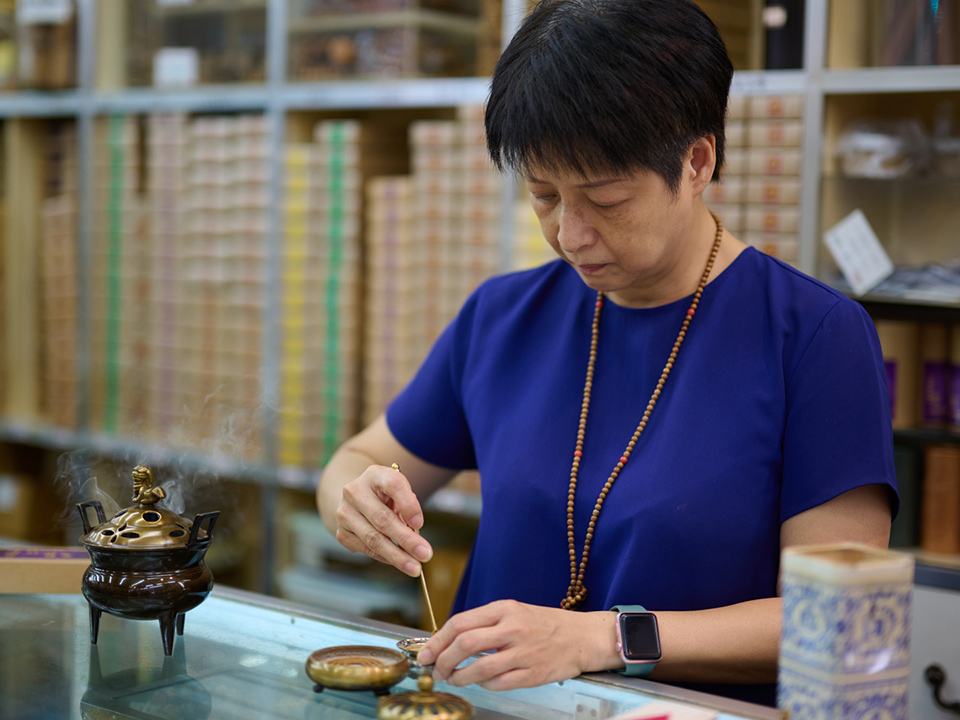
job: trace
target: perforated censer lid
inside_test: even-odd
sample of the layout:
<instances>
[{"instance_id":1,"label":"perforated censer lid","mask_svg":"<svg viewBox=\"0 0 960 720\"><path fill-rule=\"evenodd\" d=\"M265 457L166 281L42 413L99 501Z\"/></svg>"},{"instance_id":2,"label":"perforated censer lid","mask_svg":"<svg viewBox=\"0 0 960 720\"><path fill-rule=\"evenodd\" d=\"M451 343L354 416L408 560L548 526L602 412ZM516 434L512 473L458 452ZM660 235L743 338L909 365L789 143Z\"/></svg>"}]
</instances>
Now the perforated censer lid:
<instances>
[{"instance_id":1,"label":"perforated censer lid","mask_svg":"<svg viewBox=\"0 0 960 720\"><path fill-rule=\"evenodd\" d=\"M121 548L171 548L187 546L193 523L168 509L159 506L158 502L167 495L160 486L154 487L152 471L143 466L137 466L133 471L134 494L133 499L137 504L121 511L112 518L94 528L80 540L84 544L98 547ZM207 540L207 533L203 530L197 540L202 541Z\"/></svg>"}]
</instances>

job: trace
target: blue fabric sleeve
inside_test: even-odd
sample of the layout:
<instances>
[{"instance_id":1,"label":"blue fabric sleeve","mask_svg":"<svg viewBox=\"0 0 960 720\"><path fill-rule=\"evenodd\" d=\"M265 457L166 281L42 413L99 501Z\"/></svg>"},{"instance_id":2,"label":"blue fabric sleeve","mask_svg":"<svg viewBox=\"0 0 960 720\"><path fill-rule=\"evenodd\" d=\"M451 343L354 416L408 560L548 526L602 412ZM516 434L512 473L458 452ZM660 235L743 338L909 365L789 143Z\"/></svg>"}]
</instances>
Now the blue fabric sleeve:
<instances>
[{"instance_id":1,"label":"blue fabric sleeve","mask_svg":"<svg viewBox=\"0 0 960 720\"><path fill-rule=\"evenodd\" d=\"M871 484L886 485L894 518L899 508L893 464L893 441L888 390L879 342L872 320L858 303L843 298L826 315L793 369L787 368L787 412L783 448L783 477L780 507L781 521L828 501L849 490Z\"/></svg>"},{"instance_id":2,"label":"blue fabric sleeve","mask_svg":"<svg viewBox=\"0 0 960 720\"><path fill-rule=\"evenodd\" d=\"M410 383L390 404L386 413L387 424L395 438L409 451L421 459L442 467L459 470L476 468L474 445L464 412L461 388L465 362L468 355L478 294L474 293L467 301L454 321L444 330Z\"/></svg>"}]
</instances>

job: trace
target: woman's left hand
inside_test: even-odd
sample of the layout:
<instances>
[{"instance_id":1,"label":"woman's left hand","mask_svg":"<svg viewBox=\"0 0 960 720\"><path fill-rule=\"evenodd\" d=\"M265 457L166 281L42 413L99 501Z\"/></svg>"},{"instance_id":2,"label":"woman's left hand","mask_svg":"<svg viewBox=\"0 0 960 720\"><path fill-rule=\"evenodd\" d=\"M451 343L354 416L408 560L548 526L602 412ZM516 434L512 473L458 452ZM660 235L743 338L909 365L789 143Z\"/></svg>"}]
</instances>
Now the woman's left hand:
<instances>
[{"instance_id":1,"label":"woman's left hand","mask_svg":"<svg viewBox=\"0 0 960 720\"><path fill-rule=\"evenodd\" d=\"M620 664L616 650L615 612L581 613L502 600L455 615L438 630L420 652L419 659L423 665L435 664L434 679L456 686L476 684L492 691L536 686L572 678L583 673L615 668ZM471 656L488 652L465 666L457 667Z\"/></svg>"}]
</instances>

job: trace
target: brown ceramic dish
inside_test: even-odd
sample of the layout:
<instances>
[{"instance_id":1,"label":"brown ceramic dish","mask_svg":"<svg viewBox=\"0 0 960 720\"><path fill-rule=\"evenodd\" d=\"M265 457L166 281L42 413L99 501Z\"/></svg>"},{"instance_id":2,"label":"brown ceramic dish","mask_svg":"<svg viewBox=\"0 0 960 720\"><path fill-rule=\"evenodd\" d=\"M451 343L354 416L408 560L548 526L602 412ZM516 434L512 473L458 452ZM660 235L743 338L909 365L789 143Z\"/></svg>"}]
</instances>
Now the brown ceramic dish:
<instances>
[{"instance_id":1,"label":"brown ceramic dish","mask_svg":"<svg viewBox=\"0 0 960 720\"><path fill-rule=\"evenodd\" d=\"M213 586L213 574L204 563L204 556L211 543L213 530L219 511L200 514L192 522L156 504L165 495L161 487L152 488L152 472L139 465L133 472L136 505L123 510L108 521L99 502L86 502L76 505L85 529L79 542L86 547L92 562L83 577L82 591L90 606L91 642L96 645L101 613L105 612L128 619L159 620L165 656L173 651L174 633L183 634L184 614L198 605L209 595ZM93 507L99 520L96 526L90 525L87 509Z\"/></svg>"}]
</instances>

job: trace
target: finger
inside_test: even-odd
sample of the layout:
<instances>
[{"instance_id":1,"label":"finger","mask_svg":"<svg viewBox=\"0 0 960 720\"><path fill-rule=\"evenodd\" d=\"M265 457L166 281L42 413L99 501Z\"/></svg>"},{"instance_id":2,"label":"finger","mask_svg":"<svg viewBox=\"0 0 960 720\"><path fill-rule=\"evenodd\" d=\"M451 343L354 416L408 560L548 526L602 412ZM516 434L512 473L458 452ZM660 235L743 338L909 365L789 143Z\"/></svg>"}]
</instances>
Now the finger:
<instances>
[{"instance_id":1,"label":"finger","mask_svg":"<svg viewBox=\"0 0 960 720\"><path fill-rule=\"evenodd\" d=\"M390 499L392 508L406 525L416 530L422 528L424 521L422 509L418 499L406 477L398 470L376 465L375 486L385 497Z\"/></svg>"},{"instance_id":2,"label":"finger","mask_svg":"<svg viewBox=\"0 0 960 720\"><path fill-rule=\"evenodd\" d=\"M495 676L488 680L477 683L482 688L493 691L501 691L512 690L520 688L536 687L545 683L532 673L529 668L518 668Z\"/></svg>"},{"instance_id":3,"label":"finger","mask_svg":"<svg viewBox=\"0 0 960 720\"><path fill-rule=\"evenodd\" d=\"M498 655L510 645L511 639L501 625L479 628L458 634L445 650L438 655L434 664L434 676L442 679L451 677L463 663L472 657L493 651Z\"/></svg>"},{"instance_id":4,"label":"finger","mask_svg":"<svg viewBox=\"0 0 960 720\"><path fill-rule=\"evenodd\" d=\"M445 680L450 685L459 687L490 682L505 674L522 669L517 667L516 654L508 651L484 655L454 670Z\"/></svg>"},{"instance_id":5,"label":"finger","mask_svg":"<svg viewBox=\"0 0 960 720\"><path fill-rule=\"evenodd\" d=\"M492 626L497 623L502 614L494 603L459 613L450 618L438 631L433 634L418 656L418 660L421 664L428 665L433 664L450 645L462 634L475 629Z\"/></svg>"},{"instance_id":6,"label":"finger","mask_svg":"<svg viewBox=\"0 0 960 720\"><path fill-rule=\"evenodd\" d=\"M400 486L406 487L406 492L412 494L406 479L390 469L376 468L394 477L385 481L381 481L381 473L371 473L371 468L362 476L344 487L341 507L345 505L354 509L363 517L365 524L359 533L354 527L347 528L352 530L365 541L370 530L366 525L372 526L375 530L400 547L417 563L429 560L432 556L432 549L429 543L407 525L387 503L391 499L398 508L401 501L389 494L399 491ZM371 549L387 557L387 553L379 548L379 540L371 536ZM414 495L413 500L419 509L419 504ZM418 563L414 577L420 572ZM338 508L338 521L341 514Z\"/></svg>"},{"instance_id":7,"label":"finger","mask_svg":"<svg viewBox=\"0 0 960 720\"><path fill-rule=\"evenodd\" d=\"M359 538L351 532L338 530L337 538L345 548L353 552L358 552L364 554L377 561L386 564L393 564L386 558L367 549Z\"/></svg>"},{"instance_id":8,"label":"finger","mask_svg":"<svg viewBox=\"0 0 960 720\"><path fill-rule=\"evenodd\" d=\"M364 512L374 526L384 532L388 526L395 526L394 518L398 519L402 532L398 534L389 533L392 539L418 560L427 562L432 556L432 549L429 543L421 539L416 531L423 526L423 514L421 506L406 477L400 471L380 466L372 466L363 474L371 476L371 486L379 499L390 509L391 515L382 514L375 517ZM383 524L377 522L378 518Z\"/></svg>"},{"instance_id":9,"label":"finger","mask_svg":"<svg viewBox=\"0 0 960 720\"><path fill-rule=\"evenodd\" d=\"M354 552L361 552L395 567L411 577L419 576L421 569L419 562L395 544L392 539L372 525L357 509L343 501L337 509L338 526L335 538L348 549Z\"/></svg>"}]
</instances>

